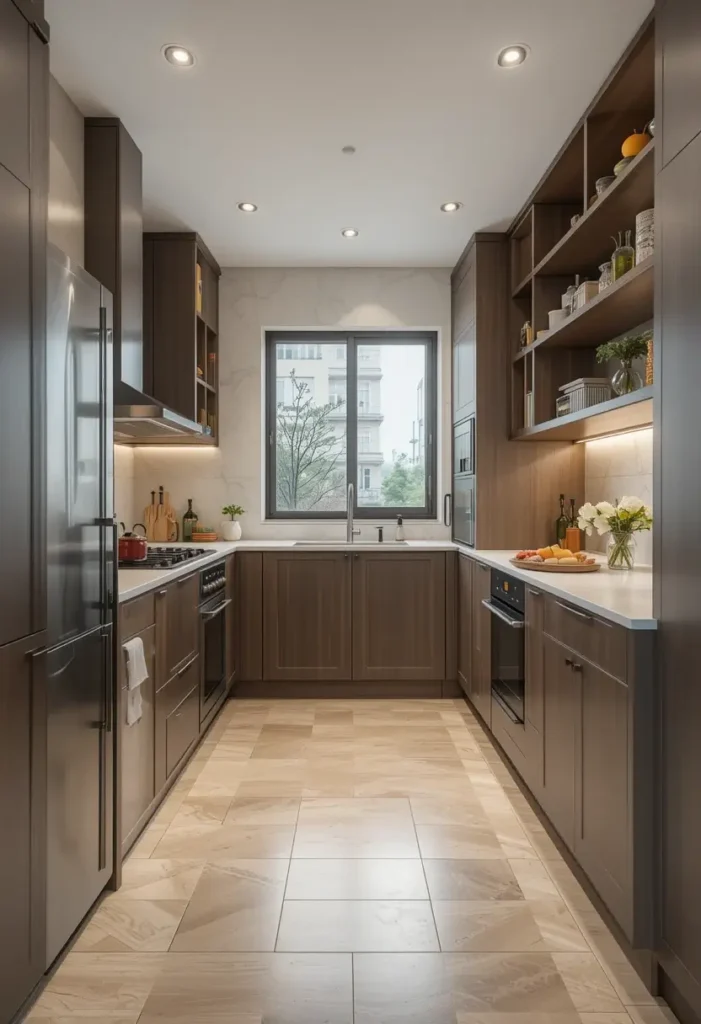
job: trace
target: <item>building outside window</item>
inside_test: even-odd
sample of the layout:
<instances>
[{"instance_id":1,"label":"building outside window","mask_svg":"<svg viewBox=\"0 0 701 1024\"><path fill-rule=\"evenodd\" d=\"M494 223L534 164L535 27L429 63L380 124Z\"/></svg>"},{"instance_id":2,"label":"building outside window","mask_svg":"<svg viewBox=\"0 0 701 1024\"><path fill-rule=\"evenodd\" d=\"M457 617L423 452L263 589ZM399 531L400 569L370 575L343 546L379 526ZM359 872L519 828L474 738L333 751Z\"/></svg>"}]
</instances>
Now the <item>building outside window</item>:
<instances>
[{"instance_id":1,"label":"building outside window","mask_svg":"<svg viewBox=\"0 0 701 1024\"><path fill-rule=\"evenodd\" d=\"M266 458L266 509L268 518L345 518L348 480L357 480L354 515L375 518L400 514L410 518L435 518L435 459L432 440L435 436L437 340L433 332L397 332L377 334L366 332L333 332L317 344L300 332L268 332L266 340L266 407L268 444Z\"/></svg>"}]
</instances>

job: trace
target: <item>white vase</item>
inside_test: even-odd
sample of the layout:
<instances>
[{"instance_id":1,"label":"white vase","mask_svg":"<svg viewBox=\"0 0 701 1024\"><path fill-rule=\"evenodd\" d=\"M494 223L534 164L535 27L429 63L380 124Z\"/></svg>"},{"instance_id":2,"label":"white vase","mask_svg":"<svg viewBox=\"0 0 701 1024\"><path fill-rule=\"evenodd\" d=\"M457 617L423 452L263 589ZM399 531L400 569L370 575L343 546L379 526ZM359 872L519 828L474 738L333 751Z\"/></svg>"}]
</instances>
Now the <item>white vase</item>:
<instances>
[{"instance_id":1,"label":"white vase","mask_svg":"<svg viewBox=\"0 0 701 1024\"><path fill-rule=\"evenodd\" d=\"M242 534L240 522L230 519L221 523L221 531L223 540L228 541L236 541L240 539Z\"/></svg>"}]
</instances>

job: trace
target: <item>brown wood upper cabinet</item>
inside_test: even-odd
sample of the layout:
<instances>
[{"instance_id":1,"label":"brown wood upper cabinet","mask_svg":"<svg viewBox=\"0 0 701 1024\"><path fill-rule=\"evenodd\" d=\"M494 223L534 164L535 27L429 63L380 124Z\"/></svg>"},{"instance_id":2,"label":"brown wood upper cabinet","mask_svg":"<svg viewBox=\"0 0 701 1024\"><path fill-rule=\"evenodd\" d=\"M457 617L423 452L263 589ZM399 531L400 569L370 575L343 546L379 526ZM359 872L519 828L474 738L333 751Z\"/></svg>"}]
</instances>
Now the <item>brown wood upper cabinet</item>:
<instances>
[{"instance_id":1,"label":"brown wood upper cabinet","mask_svg":"<svg viewBox=\"0 0 701 1024\"><path fill-rule=\"evenodd\" d=\"M144 385L147 392L170 408L199 423L209 432L198 443L216 443L218 428L218 282L221 272L219 266L200 237L194 233L145 233L143 239L144 292Z\"/></svg>"},{"instance_id":2,"label":"brown wood upper cabinet","mask_svg":"<svg viewBox=\"0 0 701 1024\"><path fill-rule=\"evenodd\" d=\"M459 682L466 695L471 696L472 676L472 626L473 622L472 607L472 577L475 569L472 558L461 554L458 558L458 646L457 671Z\"/></svg>"},{"instance_id":3,"label":"brown wood upper cabinet","mask_svg":"<svg viewBox=\"0 0 701 1024\"><path fill-rule=\"evenodd\" d=\"M264 610L263 624L264 678L271 680L305 680L338 681L351 679L351 555L347 552L327 551L323 552L268 552L264 554L263 604Z\"/></svg>"},{"instance_id":4,"label":"brown wood upper cabinet","mask_svg":"<svg viewBox=\"0 0 701 1024\"><path fill-rule=\"evenodd\" d=\"M442 680L445 676L445 555L441 552L409 552L395 553L355 552L353 558L353 677L357 680Z\"/></svg>"},{"instance_id":5,"label":"brown wood upper cabinet","mask_svg":"<svg viewBox=\"0 0 701 1024\"><path fill-rule=\"evenodd\" d=\"M30 186L30 131L28 78L29 74L29 25L14 5L6 0L0 6L0 122L3 126L0 142L0 163L26 186Z\"/></svg>"},{"instance_id":6,"label":"brown wood upper cabinet","mask_svg":"<svg viewBox=\"0 0 701 1024\"><path fill-rule=\"evenodd\" d=\"M488 565L475 561L472 570L472 672L469 696L473 704L488 726L491 722L491 617L489 611L483 606L482 601L489 598L491 587L491 573Z\"/></svg>"},{"instance_id":7,"label":"brown wood upper cabinet","mask_svg":"<svg viewBox=\"0 0 701 1024\"><path fill-rule=\"evenodd\" d=\"M661 134L661 166L668 164L701 130L701 77L698 70L698 49L701 36L701 5L695 0L667 0L656 5L655 29L660 78L663 86L658 97L657 123Z\"/></svg>"},{"instance_id":8,"label":"brown wood upper cabinet","mask_svg":"<svg viewBox=\"0 0 701 1024\"><path fill-rule=\"evenodd\" d=\"M159 625L159 638L163 643L162 673L159 686L166 683L189 662L195 657L199 649L199 573L195 572L174 581L165 588L165 593L159 591L156 598L160 603L157 608L164 626Z\"/></svg>"}]
</instances>

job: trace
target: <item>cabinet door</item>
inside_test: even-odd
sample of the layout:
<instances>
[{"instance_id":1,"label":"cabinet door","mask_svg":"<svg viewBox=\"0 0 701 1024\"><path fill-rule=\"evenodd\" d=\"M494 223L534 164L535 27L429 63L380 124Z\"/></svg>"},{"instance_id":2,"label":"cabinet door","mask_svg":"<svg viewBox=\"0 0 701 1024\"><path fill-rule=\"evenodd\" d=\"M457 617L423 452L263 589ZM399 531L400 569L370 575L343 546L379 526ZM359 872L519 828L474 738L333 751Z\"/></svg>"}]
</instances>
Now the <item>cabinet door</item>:
<instances>
[{"instance_id":1,"label":"cabinet door","mask_svg":"<svg viewBox=\"0 0 701 1024\"><path fill-rule=\"evenodd\" d=\"M459 332L454 340L453 351L453 422L457 423L469 416L474 410L475 399L476 339L476 320L474 320Z\"/></svg>"},{"instance_id":2,"label":"cabinet door","mask_svg":"<svg viewBox=\"0 0 701 1024\"><path fill-rule=\"evenodd\" d=\"M155 672L156 662L156 626L151 625L137 635L142 639L149 678L141 685L142 712L139 721L129 726L126 721L128 692L127 687L126 656L121 646L119 652L119 663L120 699L118 704L120 717L120 742L121 832L123 846L128 847L130 835L155 796L154 755Z\"/></svg>"},{"instance_id":3,"label":"cabinet door","mask_svg":"<svg viewBox=\"0 0 701 1024\"><path fill-rule=\"evenodd\" d=\"M236 628L237 614L235 586L235 556L231 555L226 562L226 598L231 601L225 612L226 646L226 672L227 690L231 687L236 668L237 648L237 641Z\"/></svg>"},{"instance_id":4,"label":"cabinet door","mask_svg":"<svg viewBox=\"0 0 701 1024\"><path fill-rule=\"evenodd\" d=\"M269 680L313 680L326 681L349 680L351 676L351 565L349 552L268 552L264 554L263 621L264 679Z\"/></svg>"},{"instance_id":5,"label":"cabinet door","mask_svg":"<svg viewBox=\"0 0 701 1024\"><path fill-rule=\"evenodd\" d=\"M175 581L168 586L166 597L166 623L165 662L166 668L165 681L169 680L183 664L192 659L199 647L199 573L196 572Z\"/></svg>"},{"instance_id":6,"label":"cabinet door","mask_svg":"<svg viewBox=\"0 0 701 1024\"><path fill-rule=\"evenodd\" d=\"M155 791L160 791L196 741L199 734L199 700L201 665L200 656L196 655L181 668L173 678L157 692L155 706Z\"/></svg>"},{"instance_id":7,"label":"cabinet door","mask_svg":"<svg viewBox=\"0 0 701 1024\"><path fill-rule=\"evenodd\" d=\"M655 24L657 51L662 87L656 101L658 116L657 123L661 130L661 164L665 167L701 130L701 72L699 68L699 41L701 37L701 4L696 0L666 0L664 4L656 3Z\"/></svg>"},{"instance_id":8,"label":"cabinet door","mask_svg":"<svg viewBox=\"0 0 701 1024\"><path fill-rule=\"evenodd\" d=\"M471 696L472 672L472 588L473 560L463 554L458 557L458 678L463 689L467 696Z\"/></svg>"},{"instance_id":9,"label":"cabinet door","mask_svg":"<svg viewBox=\"0 0 701 1024\"><path fill-rule=\"evenodd\" d=\"M0 467L0 563L3 567L0 582L0 645L32 633L33 540L32 531L34 499L32 482L33 464L31 282L30 253L30 194L27 188L4 168L0 166L0 257L3 269L0 275ZM26 22L8 2L1 9L10 9L26 28Z\"/></svg>"},{"instance_id":10,"label":"cabinet door","mask_svg":"<svg viewBox=\"0 0 701 1024\"><path fill-rule=\"evenodd\" d=\"M544 710L543 698L544 686L544 635L543 631L544 619L544 597L541 591L527 585L526 592L525 619L525 745L526 749L525 776L527 782L536 795L540 793L543 783L543 732Z\"/></svg>"},{"instance_id":11,"label":"cabinet door","mask_svg":"<svg viewBox=\"0 0 701 1024\"><path fill-rule=\"evenodd\" d=\"M6 0L0 6L0 122L3 128L0 138L0 163L25 185L29 185L30 148L29 143L29 92L28 87L29 65L29 25L13 4ZM7 262L3 261L3 274L8 268Z\"/></svg>"},{"instance_id":12,"label":"cabinet door","mask_svg":"<svg viewBox=\"0 0 701 1024\"><path fill-rule=\"evenodd\" d=\"M239 551L235 557L235 594L237 642L238 653L236 671L236 682L262 681L263 677L263 557L261 552Z\"/></svg>"},{"instance_id":13,"label":"cabinet door","mask_svg":"<svg viewBox=\"0 0 701 1024\"><path fill-rule=\"evenodd\" d=\"M544 641L543 710L543 777L542 804L549 818L568 847L574 850L576 789L575 782L575 753L580 722L579 704L580 676L571 667L576 655L546 635Z\"/></svg>"},{"instance_id":14,"label":"cabinet door","mask_svg":"<svg viewBox=\"0 0 701 1024\"><path fill-rule=\"evenodd\" d=\"M482 606L482 601L489 598L491 585L491 575L489 567L479 562L474 562L472 573L472 675L470 695L472 702L489 727L491 723L491 617L489 611Z\"/></svg>"},{"instance_id":15,"label":"cabinet door","mask_svg":"<svg viewBox=\"0 0 701 1024\"><path fill-rule=\"evenodd\" d=\"M0 648L0 813L3 826L0 847L0 946L3 952L0 962L0 1020L9 1021L41 976L45 967L44 902L46 791L45 732L46 700L45 657L31 655L44 641L43 635L36 635Z\"/></svg>"},{"instance_id":16,"label":"cabinet door","mask_svg":"<svg viewBox=\"0 0 701 1024\"><path fill-rule=\"evenodd\" d=\"M353 555L353 678L357 680L443 680L445 676L445 555L439 552L386 553L364 552Z\"/></svg>"},{"instance_id":17,"label":"cabinet door","mask_svg":"<svg viewBox=\"0 0 701 1024\"><path fill-rule=\"evenodd\" d=\"M618 921L630 934L632 886L630 835L632 812L629 798L631 791L629 775L629 710L627 685L586 661L575 658L574 670L581 676L581 727L578 732L580 746L577 751L577 763L580 775L577 786L577 816L574 851L579 862L602 898Z\"/></svg>"}]
</instances>

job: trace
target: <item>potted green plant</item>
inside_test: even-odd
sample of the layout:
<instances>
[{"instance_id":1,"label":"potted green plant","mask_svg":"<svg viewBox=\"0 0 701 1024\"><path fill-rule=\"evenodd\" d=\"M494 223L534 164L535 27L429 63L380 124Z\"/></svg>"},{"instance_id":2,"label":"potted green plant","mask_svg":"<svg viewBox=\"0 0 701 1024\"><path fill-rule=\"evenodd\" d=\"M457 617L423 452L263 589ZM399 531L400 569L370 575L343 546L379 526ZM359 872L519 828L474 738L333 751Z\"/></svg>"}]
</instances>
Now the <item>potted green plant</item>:
<instances>
[{"instance_id":1,"label":"potted green plant","mask_svg":"<svg viewBox=\"0 0 701 1024\"><path fill-rule=\"evenodd\" d=\"M595 505L587 503L580 508L578 514L578 526L590 536L595 528L600 536L608 535L607 548L607 560L610 569L633 569L635 564L635 532L651 530L653 521L651 508L636 496L626 496L612 504L606 501L599 502Z\"/></svg>"},{"instance_id":2,"label":"potted green plant","mask_svg":"<svg viewBox=\"0 0 701 1024\"><path fill-rule=\"evenodd\" d=\"M639 334L626 336L599 346L596 351L596 358L599 363L604 363L612 359L620 359L621 367L614 373L611 383L614 392L619 396L631 393L643 386L642 376L632 367L633 359L647 356L649 343L652 338L652 331L648 330Z\"/></svg>"},{"instance_id":3,"label":"potted green plant","mask_svg":"<svg viewBox=\"0 0 701 1024\"><path fill-rule=\"evenodd\" d=\"M242 533L240 524L236 519L246 512L240 505L232 504L222 507L222 514L230 517L221 524L222 538L227 541L235 541L240 539Z\"/></svg>"}]
</instances>

